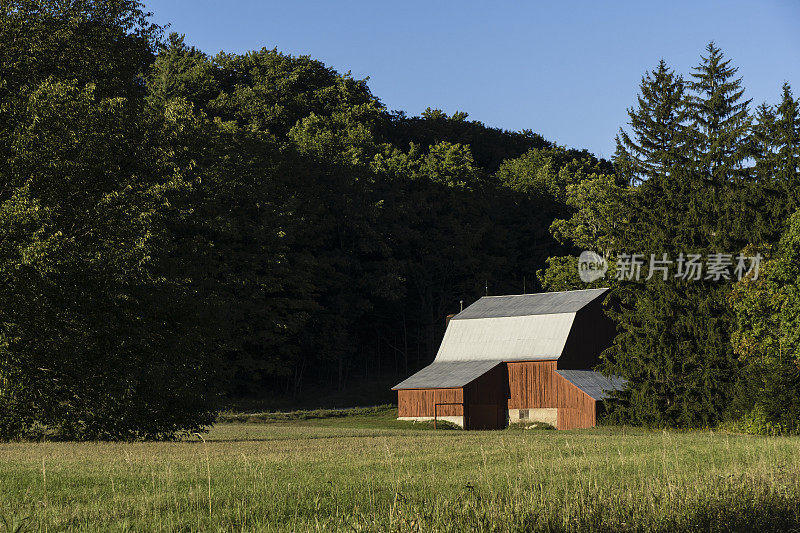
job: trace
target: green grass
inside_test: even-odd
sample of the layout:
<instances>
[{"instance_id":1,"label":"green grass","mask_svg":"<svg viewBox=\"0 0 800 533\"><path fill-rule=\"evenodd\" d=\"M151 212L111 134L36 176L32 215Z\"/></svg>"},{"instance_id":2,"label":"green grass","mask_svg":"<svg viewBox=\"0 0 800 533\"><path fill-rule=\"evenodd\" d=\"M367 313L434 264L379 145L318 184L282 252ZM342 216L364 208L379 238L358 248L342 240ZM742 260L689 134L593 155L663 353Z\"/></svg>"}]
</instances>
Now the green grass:
<instances>
[{"instance_id":1,"label":"green grass","mask_svg":"<svg viewBox=\"0 0 800 533\"><path fill-rule=\"evenodd\" d=\"M396 408L388 404L371 407L361 407L345 409L325 409L282 411L245 412L234 412L226 411L217 416L217 423L260 423L264 424L289 422L296 424L306 421L313 421L316 426L321 421L348 418L348 427L379 423L388 428L394 422L396 415Z\"/></svg>"},{"instance_id":2,"label":"green grass","mask_svg":"<svg viewBox=\"0 0 800 533\"><path fill-rule=\"evenodd\" d=\"M263 424L289 424L293 426L312 426L321 427L340 426L350 428L415 429L419 430L434 429L433 421L418 422L397 420L397 407L387 404L378 406L343 409L330 409L298 410L282 412L278 411L244 413L222 412L217 419L218 425L214 435L218 434L219 429L226 423ZM460 429L460 427L441 419L437 424L438 429ZM241 435L241 428L236 428L236 433Z\"/></svg>"},{"instance_id":3,"label":"green grass","mask_svg":"<svg viewBox=\"0 0 800 533\"><path fill-rule=\"evenodd\" d=\"M489 432L438 431L393 420L395 412L386 408L374 408L321 418L297 412L287 421L264 416L264 421L220 422L205 438L169 443L0 443L0 531L17 523L31 531L527 531L531 530L568 531L783 531L800 528L800 438L790 437L758 437L712 432L652 432L622 428L601 428L571 432L514 430Z\"/></svg>"}]
</instances>

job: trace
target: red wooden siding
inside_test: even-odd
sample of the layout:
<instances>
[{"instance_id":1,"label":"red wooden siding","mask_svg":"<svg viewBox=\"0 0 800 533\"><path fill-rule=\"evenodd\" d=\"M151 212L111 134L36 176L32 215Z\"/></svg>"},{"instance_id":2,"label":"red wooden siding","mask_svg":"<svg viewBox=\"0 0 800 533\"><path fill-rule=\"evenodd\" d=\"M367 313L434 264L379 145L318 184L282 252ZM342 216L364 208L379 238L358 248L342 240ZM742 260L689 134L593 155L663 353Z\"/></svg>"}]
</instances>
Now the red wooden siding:
<instances>
[{"instance_id":1,"label":"red wooden siding","mask_svg":"<svg viewBox=\"0 0 800 533\"><path fill-rule=\"evenodd\" d=\"M462 405L440 405L436 410L437 416L463 416L463 390L459 388L451 388L447 389L422 389L398 390L398 417L434 417L434 403L456 403Z\"/></svg>"},{"instance_id":2,"label":"red wooden siding","mask_svg":"<svg viewBox=\"0 0 800 533\"><path fill-rule=\"evenodd\" d=\"M557 429L572 429L596 426L596 401L556 373L557 361L532 361L530 362L507 362L510 396L508 402L508 409L545 408L557 408Z\"/></svg>"},{"instance_id":3,"label":"red wooden siding","mask_svg":"<svg viewBox=\"0 0 800 533\"><path fill-rule=\"evenodd\" d=\"M550 408L557 407L556 384L556 361L536 361L534 362L511 362L507 363L510 394L508 409L543 408Z\"/></svg>"},{"instance_id":4,"label":"red wooden siding","mask_svg":"<svg viewBox=\"0 0 800 533\"><path fill-rule=\"evenodd\" d=\"M508 397L508 388L506 378L506 368L501 364L474 380L466 386L464 388L470 403L493 404L502 404L504 407Z\"/></svg>"},{"instance_id":5,"label":"red wooden siding","mask_svg":"<svg viewBox=\"0 0 800 533\"><path fill-rule=\"evenodd\" d=\"M557 380L558 409L557 414L557 429L561 430L594 427L596 424L596 401L567 380L556 374Z\"/></svg>"},{"instance_id":6,"label":"red wooden siding","mask_svg":"<svg viewBox=\"0 0 800 533\"><path fill-rule=\"evenodd\" d=\"M572 429L592 427L596 425L596 401L556 372L557 361L534 361L530 362L509 362L493 369L462 388L398 390L398 413L400 417L434 417L434 404L458 404L454 405L439 405L436 409L436 416L465 416L465 429L491 429L504 427L506 420L506 409L557 408L557 429Z\"/></svg>"}]
</instances>

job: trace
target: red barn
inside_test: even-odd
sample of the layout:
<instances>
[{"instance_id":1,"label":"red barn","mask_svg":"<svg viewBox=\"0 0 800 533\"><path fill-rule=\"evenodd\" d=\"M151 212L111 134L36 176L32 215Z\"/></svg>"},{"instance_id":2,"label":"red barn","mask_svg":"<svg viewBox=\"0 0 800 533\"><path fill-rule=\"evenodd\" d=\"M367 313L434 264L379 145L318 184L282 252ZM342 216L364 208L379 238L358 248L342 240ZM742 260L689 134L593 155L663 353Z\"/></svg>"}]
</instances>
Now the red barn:
<instances>
[{"instance_id":1,"label":"red barn","mask_svg":"<svg viewBox=\"0 0 800 533\"><path fill-rule=\"evenodd\" d=\"M511 422L545 422L559 429L594 427L599 406L610 390L618 390L625 384L620 378L610 378L591 370L598 362L598 355L611 344L615 334L614 325L602 310L602 298L608 289L590 289L575 291L483 297L450 319L435 361L397 385L399 420L447 420L468 429L499 429Z\"/></svg>"}]
</instances>

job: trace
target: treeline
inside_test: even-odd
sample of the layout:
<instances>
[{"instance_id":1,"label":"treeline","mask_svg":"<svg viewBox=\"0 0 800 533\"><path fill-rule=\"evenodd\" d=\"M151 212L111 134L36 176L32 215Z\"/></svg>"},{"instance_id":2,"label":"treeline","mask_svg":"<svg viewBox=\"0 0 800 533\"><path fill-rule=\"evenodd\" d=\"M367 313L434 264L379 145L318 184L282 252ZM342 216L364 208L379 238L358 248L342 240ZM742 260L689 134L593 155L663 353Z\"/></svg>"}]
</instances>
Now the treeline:
<instances>
[{"instance_id":1,"label":"treeline","mask_svg":"<svg viewBox=\"0 0 800 533\"><path fill-rule=\"evenodd\" d=\"M312 384L343 388L360 379L406 375L432 360L444 329L444 317L483 295L579 288L576 251L600 251L611 261L622 253L663 254L758 251L768 258L758 279L706 281L652 279L642 283L607 278L596 283L615 287L609 305L621 331L602 368L627 377L630 385L609 410L613 421L659 426L713 426L731 420L756 431L791 430L797 427L798 385L794 266L800 249L797 182L800 153L797 104L787 84L780 105L752 110L734 70L714 45L686 81L662 63L642 80L641 94L612 163L581 150L561 148L530 131L509 132L430 109L417 118L388 110L364 83L307 57L292 57L273 50L211 56L186 45L181 35L164 36L136 0L17 0L0 7L0 438L46 432L62 438L163 438L210 424L223 397L294 395Z\"/></svg>"},{"instance_id":2,"label":"treeline","mask_svg":"<svg viewBox=\"0 0 800 533\"><path fill-rule=\"evenodd\" d=\"M620 131L614 158L615 173L567 187L567 203L576 209L571 217L554 222L554 233L566 244L602 252L611 264L611 284L615 292L610 311L620 331L612 348L603 354L602 370L627 377L629 386L609 405L611 421L661 427L714 427L721 423L756 432L780 432L800 430L800 346L798 342L800 233L800 195L800 114L789 84L784 84L778 106L760 105L753 111L736 70L712 42L687 79L676 73L662 61L642 79L637 105L629 110L629 129ZM665 281L662 270L648 280L644 268L639 282L615 268L634 253L646 258L688 258L690 253L727 264L725 276L704 270L698 279L678 275L676 263ZM544 283L550 289L578 287L576 257L550 258ZM740 282L735 274L739 258L759 255L769 258L757 272L754 268Z\"/></svg>"},{"instance_id":3,"label":"treeline","mask_svg":"<svg viewBox=\"0 0 800 533\"><path fill-rule=\"evenodd\" d=\"M416 118L388 111L364 83L310 58L289 56L273 50L211 56L186 45L180 35L165 36L134 0L38 1L3 2L0 29L0 346L0 434L9 437L42 430L64 438L162 438L180 430L195 431L211 421L222 397L293 395L312 384L343 388L357 379L405 375L431 361L444 328L444 316L482 295L539 290L536 274L547 257L568 251L549 234L550 222L571 212L565 194L568 184L611 171L611 164L583 151L562 148L529 131L513 133L431 109Z\"/></svg>"}]
</instances>

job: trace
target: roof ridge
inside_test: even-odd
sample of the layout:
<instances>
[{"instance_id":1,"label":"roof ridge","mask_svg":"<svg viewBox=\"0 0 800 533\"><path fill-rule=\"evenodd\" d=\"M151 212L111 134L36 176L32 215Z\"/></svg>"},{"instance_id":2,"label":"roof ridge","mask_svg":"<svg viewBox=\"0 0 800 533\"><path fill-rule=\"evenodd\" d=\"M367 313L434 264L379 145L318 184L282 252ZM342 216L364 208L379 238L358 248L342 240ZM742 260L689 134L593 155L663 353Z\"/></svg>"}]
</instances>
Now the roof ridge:
<instances>
[{"instance_id":1,"label":"roof ridge","mask_svg":"<svg viewBox=\"0 0 800 533\"><path fill-rule=\"evenodd\" d=\"M599 288L594 288L580 289L560 291L549 291L534 293L511 294L503 295L490 295L482 296L478 299L491 298L502 298L518 296L531 296L547 294L551 294L570 293L591 291L606 290L610 289L607 287L603 287Z\"/></svg>"}]
</instances>

